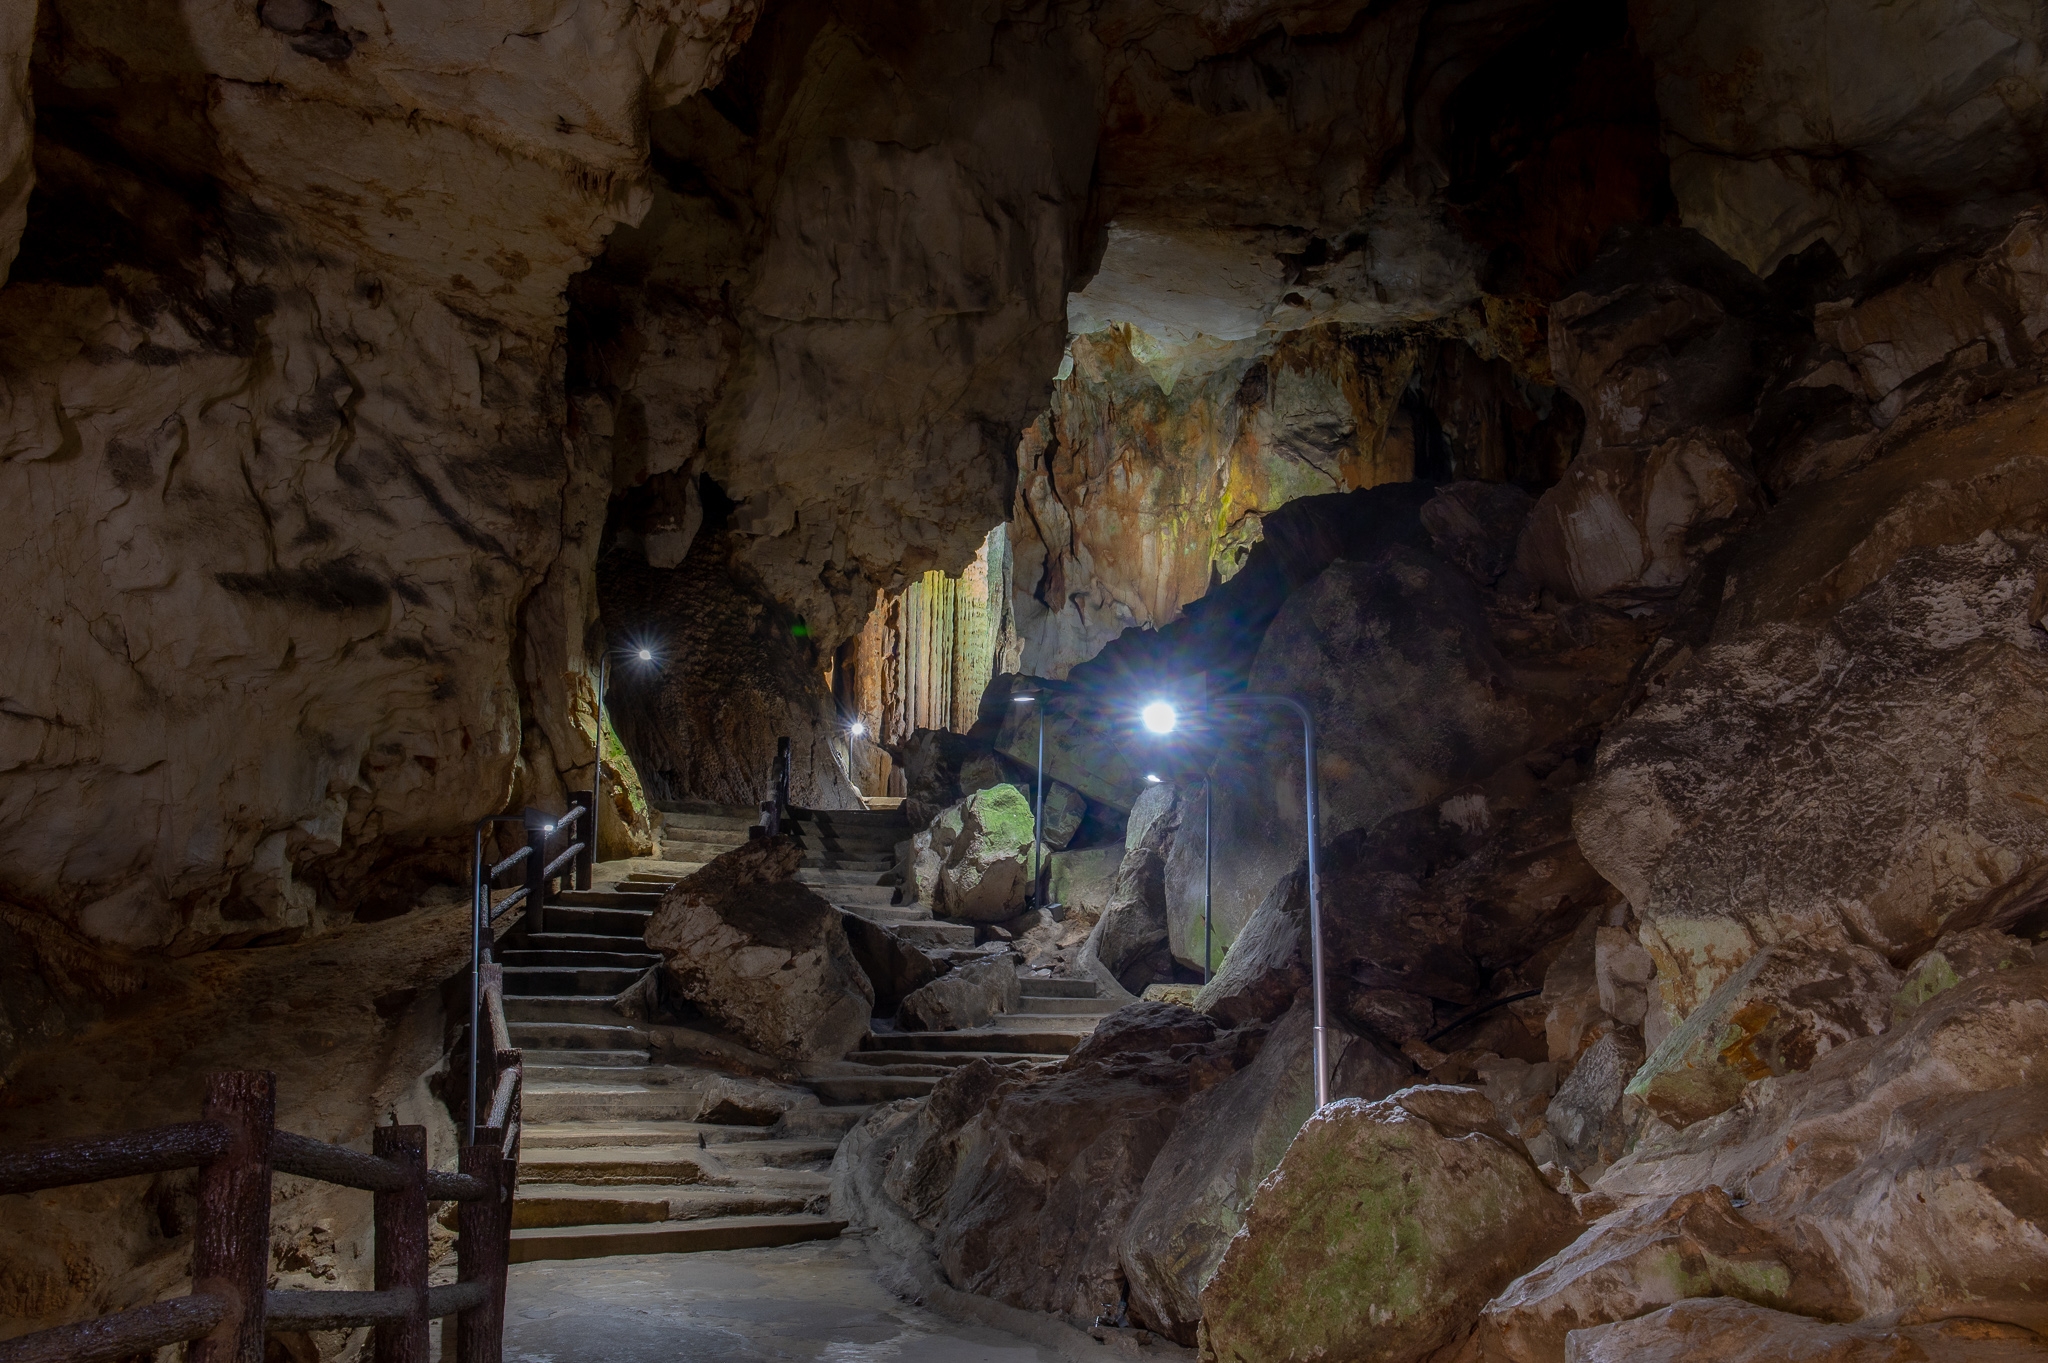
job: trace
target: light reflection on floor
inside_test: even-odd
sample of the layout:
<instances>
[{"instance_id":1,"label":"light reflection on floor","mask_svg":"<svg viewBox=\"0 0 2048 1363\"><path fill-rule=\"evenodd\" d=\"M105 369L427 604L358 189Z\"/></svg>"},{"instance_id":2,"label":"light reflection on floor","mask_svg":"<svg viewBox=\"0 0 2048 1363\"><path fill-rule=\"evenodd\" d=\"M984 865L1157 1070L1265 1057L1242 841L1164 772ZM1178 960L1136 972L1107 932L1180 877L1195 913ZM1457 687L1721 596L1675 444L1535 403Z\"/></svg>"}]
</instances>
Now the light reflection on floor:
<instances>
[{"instance_id":1,"label":"light reflection on floor","mask_svg":"<svg viewBox=\"0 0 2048 1363\"><path fill-rule=\"evenodd\" d=\"M510 1270L505 1348L506 1363L762 1363L798 1359L810 1363L1057 1363L1057 1356L1021 1339L987 1328L957 1324L898 1300L880 1287L860 1241L846 1238L781 1248L524 1264Z\"/></svg>"}]
</instances>

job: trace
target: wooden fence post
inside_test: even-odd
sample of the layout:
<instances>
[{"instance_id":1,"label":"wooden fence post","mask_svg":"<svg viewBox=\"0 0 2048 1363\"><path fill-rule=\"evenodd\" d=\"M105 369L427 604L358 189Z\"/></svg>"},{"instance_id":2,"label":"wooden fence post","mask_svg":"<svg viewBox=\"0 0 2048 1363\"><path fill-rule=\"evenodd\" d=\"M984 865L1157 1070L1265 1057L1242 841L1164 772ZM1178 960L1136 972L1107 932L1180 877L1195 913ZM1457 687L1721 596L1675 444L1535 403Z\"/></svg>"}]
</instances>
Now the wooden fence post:
<instances>
[{"instance_id":1,"label":"wooden fence post","mask_svg":"<svg viewBox=\"0 0 2048 1363\"><path fill-rule=\"evenodd\" d=\"M226 1128L231 1138L227 1152L201 1168L194 1264L194 1292L221 1296L234 1306L228 1317L187 1349L187 1363L263 1363L266 1294L268 1280L272 1137L275 1118L275 1075L266 1071L232 1071L212 1074L207 1081L203 1117Z\"/></svg>"},{"instance_id":2,"label":"wooden fence post","mask_svg":"<svg viewBox=\"0 0 2048 1363\"><path fill-rule=\"evenodd\" d=\"M379 1291L397 1290L413 1294L413 1309L406 1319L375 1326L375 1363L428 1363L430 1342L427 1309L427 1206L425 1193L426 1133L424 1126L392 1126L373 1128L373 1154L403 1169L407 1180L401 1188L373 1194L375 1288Z\"/></svg>"},{"instance_id":3,"label":"wooden fence post","mask_svg":"<svg viewBox=\"0 0 2048 1363\"><path fill-rule=\"evenodd\" d=\"M458 1204L458 1233L459 1281L486 1283L490 1291L483 1303L458 1315L455 1363L500 1363L502 1355L503 1311L506 1283L509 1204L504 1194L501 1145L504 1131L493 1127L478 1127L475 1144L460 1151L459 1171L481 1181L488 1191L486 1197Z\"/></svg>"}]
</instances>

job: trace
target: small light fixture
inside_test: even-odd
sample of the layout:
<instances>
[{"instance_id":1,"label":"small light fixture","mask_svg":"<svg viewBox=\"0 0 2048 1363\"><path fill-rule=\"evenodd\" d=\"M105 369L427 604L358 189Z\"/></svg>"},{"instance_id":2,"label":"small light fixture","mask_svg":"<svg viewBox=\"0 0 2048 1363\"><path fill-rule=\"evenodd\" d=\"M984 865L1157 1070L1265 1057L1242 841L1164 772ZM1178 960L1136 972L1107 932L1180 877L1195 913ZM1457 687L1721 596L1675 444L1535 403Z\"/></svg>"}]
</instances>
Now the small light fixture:
<instances>
[{"instance_id":1,"label":"small light fixture","mask_svg":"<svg viewBox=\"0 0 2048 1363\"><path fill-rule=\"evenodd\" d=\"M1150 784L1161 784L1162 778L1156 774L1147 773L1143 779Z\"/></svg>"},{"instance_id":2,"label":"small light fixture","mask_svg":"<svg viewBox=\"0 0 2048 1363\"><path fill-rule=\"evenodd\" d=\"M1013 703L1022 704L1033 703L1036 699L1036 695L1026 694L1013 697Z\"/></svg>"},{"instance_id":3,"label":"small light fixture","mask_svg":"<svg viewBox=\"0 0 2048 1363\"><path fill-rule=\"evenodd\" d=\"M646 662L652 660L653 655L650 649L644 647L637 650L637 656L640 661Z\"/></svg>"},{"instance_id":4,"label":"small light fixture","mask_svg":"<svg viewBox=\"0 0 2048 1363\"><path fill-rule=\"evenodd\" d=\"M556 825L552 823L544 825L544 831L550 833L555 832Z\"/></svg>"},{"instance_id":5,"label":"small light fixture","mask_svg":"<svg viewBox=\"0 0 2048 1363\"><path fill-rule=\"evenodd\" d=\"M850 736L856 739L865 738L867 731L864 721L856 719L851 722L848 731Z\"/></svg>"},{"instance_id":6,"label":"small light fixture","mask_svg":"<svg viewBox=\"0 0 2048 1363\"><path fill-rule=\"evenodd\" d=\"M1152 732L1160 734L1170 733L1176 728L1177 715L1173 706L1163 701L1154 701L1143 707L1141 717L1146 728Z\"/></svg>"}]
</instances>

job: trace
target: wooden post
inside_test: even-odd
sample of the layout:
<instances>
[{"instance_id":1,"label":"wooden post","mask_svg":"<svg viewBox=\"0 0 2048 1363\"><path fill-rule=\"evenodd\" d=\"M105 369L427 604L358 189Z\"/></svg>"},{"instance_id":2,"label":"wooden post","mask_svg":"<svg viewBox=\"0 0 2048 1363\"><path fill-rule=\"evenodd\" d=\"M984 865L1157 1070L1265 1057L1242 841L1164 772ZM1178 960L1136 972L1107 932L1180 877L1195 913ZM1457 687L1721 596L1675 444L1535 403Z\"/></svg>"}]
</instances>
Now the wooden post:
<instances>
[{"instance_id":1,"label":"wooden post","mask_svg":"<svg viewBox=\"0 0 2048 1363\"><path fill-rule=\"evenodd\" d=\"M592 792L586 791L569 792L568 799L571 808L580 807L586 812L576 824L579 839L585 846L575 863L575 889L588 891L591 887L594 864L596 858L598 813Z\"/></svg>"},{"instance_id":2,"label":"wooden post","mask_svg":"<svg viewBox=\"0 0 2048 1363\"><path fill-rule=\"evenodd\" d=\"M489 1191L485 1198L461 1203L458 1210L459 1281L487 1283L491 1291L483 1304L462 1312L457 1319L456 1363L501 1363L508 1240L509 1204L505 1195L501 1151L503 1130L493 1127L480 1127L475 1135L478 1143L461 1150L458 1170L483 1182Z\"/></svg>"},{"instance_id":3,"label":"wooden post","mask_svg":"<svg viewBox=\"0 0 2048 1363\"><path fill-rule=\"evenodd\" d=\"M375 1328L375 1363L428 1363L430 1346L427 1308L427 1206L425 1194L426 1132L423 1126L392 1126L374 1127L373 1154L401 1168L408 1176L403 1188L373 1194L374 1246L374 1286L377 1291L398 1290L413 1295L412 1312L403 1321L379 1323Z\"/></svg>"},{"instance_id":4,"label":"wooden post","mask_svg":"<svg viewBox=\"0 0 2048 1363\"><path fill-rule=\"evenodd\" d=\"M548 883L545 871L548 860L548 846L551 836L544 828L529 821L526 829L528 853L525 864L527 891L525 929L528 934L545 932L544 914Z\"/></svg>"},{"instance_id":5,"label":"wooden post","mask_svg":"<svg viewBox=\"0 0 2048 1363\"><path fill-rule=\"evenodd\" d=\"M218 1296L232 1304L227 1318L187 1349L187 1363L263 1363L265 1300L269 1266L270 1164L275 1115L275 1075L266 1071L233 1071L209 1075L202 1116L229 1131L229 1149L201 1169L193 1272L195 1293Z\"/></svg>"}]
</instances>

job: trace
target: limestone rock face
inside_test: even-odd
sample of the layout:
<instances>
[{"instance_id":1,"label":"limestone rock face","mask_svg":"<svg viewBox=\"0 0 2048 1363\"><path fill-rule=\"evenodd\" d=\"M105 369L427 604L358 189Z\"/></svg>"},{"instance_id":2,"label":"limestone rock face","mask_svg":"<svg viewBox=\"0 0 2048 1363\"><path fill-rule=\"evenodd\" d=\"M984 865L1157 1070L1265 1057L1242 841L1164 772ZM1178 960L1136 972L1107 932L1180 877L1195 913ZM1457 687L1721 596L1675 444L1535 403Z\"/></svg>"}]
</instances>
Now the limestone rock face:
<instances>
[{"instance_id":1,"label":"limestone rock face","mask_svg":"<svg viewBox=\"0 0 2048 1363\"><path fill-rule=\"evenodd\" d=\"M1890 1023L1901 978L1880 955L1852 944L1825 951L1789 943L1766 948L1750 959L1674 1029L1628 1084L1628 1092L1665 1120L1679 1126L1723 1111L1737 1100L1745 1083L1804 1069L1835 1044L1882 1031Z\"/></svg>"},{"instance_id":2,"label":"limestone rock face","mask_svg":"<svg viewBox=\"0 0 2048 1363\"><path fill-rule=\"evenodd\" d=\"M647 925L646 944L664 957L663 969L679 991L761 1053L783 1061L843 1057L866 1036L875 993L848 944L837 909L792 878L803 853L794 838L755 839L715 859L668 891Z\"/></svg>"},{"instance_id":3,"label":"limestone rock face","mask_svg":"<svg viewBox=\"0 0 2048 1363\"><path fill-rule=\"evenodd\" d=\"M1745 435L1763 379L1758 352L1770 353L1781 327L1768 294L1746 270L1691 233L1638 233L1604 256L1552 310L1552 365L1559 381L1589 413L1586 438L1560 483L1540 498L1517 550L1519 571L1560 595L1627 606L1671 598L1697 563L1762 509Z\"/></svg>"},{"instance_id":4,"label":"limestone rock face","mask_svg":"<svg viewBox=\"0 0 2048 1363\"><path fill-rule=\"evenodd\" d=\"M2032 534L1986 532L1974 540L1905 552L1883 566L1863 564L1867 586L1813 618L1725 629L1668 690L1610 731L1574 825L1590 860L1627 895L1644 921L1643 944L1657 961L1658 986L1677 1015L1686 1016L1762 946L1795 940L1821 948L1858 941L1895 960L1911 960L1946 931L2003 924L2030 902L2048 861L2048 821L2033 806L2004 796L2048 769L2048 758L2030 718L2037 689L2048 677L2048 651L2033 624L2038 575L2048 566L2048 545Z\"/></svg>"},{"instance_id":5,"label":"limestone rock face","mask_svg":"<svg viewBox=\"0 0 2048 1363\"><path fill-rule=\"evenodd\" d=\"M1015 1008L1020 997L1020 986L1013 961L1008 955L962 966L926 983L903 997L898 1014L900 1027L909 1031L946 1031L982 1026L999 1013Z\"/></svg>"},{"instance_id":6,"label":"limestone rock face","mask_svg":"<svg viewBox=\"0 0 2048 1363\"><path fill-rule=\"evenodd\" d=\"M1201 1296L1209 1342L1223 1363L1261 1363L1311 1359L1416 1360L1455 1340L1494 1292L1569 1241L1578 1229L1570 1202L1547 1186L1521 1151L1477 1130L1494 1123L1493 1107L1477 1091L1416 1089L1376 1102L1341 1100L1312 1117L1254 1196L1244 1224ZM1437 1102L1438 1092L1465 1096Z\"/></svg>"},{"instance_id":7,"label":"limestone rock face","mask_svg":"<svg viewBox=\"0 0 2048 1363\"><path fill-rule=\"evenodd\" d=\"M912 873L919 900L939 915L979 922L997 922L1014 917L1023 909L1029 890L1033 835L1031 808L1020 791L1012 785L1000 784L973 792L964 801L941 812L929 828L919 832L912 840Z\"/></svg>"},{"instance_id":8,"label":"limestone rock face","mask_svg":"<svg viewBox=\"0 0 2048 1363\"><path fill-rule=\"evenodd\" d=\"M1616 1026L1606 1032L1585 1051L1548 1106L1545 1119L1560 1164L1593 1175L1624 1153L1632 1135L1622 1106L1625 1089L1645 1058L1639 1034L1632 1028Z\"/></svg>"},{"instance_id":9,"label":"limestone rock face","mask_svg":"<svg viewBox=\"0 0 2048 1363\"><path fill-rule=\"evenodd\" d=\"M1184 1344L1193 1344L1201 1314L1200 1295L1241 1224L1256 1187L1270 1174L1314 1108L1312 1010L1298 1005L1275 1027L1250 1066L1190 1100L1172 1134L1149 1170L1123 1236L1121 1262L1128 1280L1132 1318ZM1338 1025L1329 1028L1334 1097L1376 1100L1409 1082L1409 1067Z\"/></svg>"},{"instance_id":10,"label":"limestone rock face","mask_svg":"<svg viewBox=\"0 0 2048 1363\"><path fill-rule=\"evenodd\" d=\"M1084 948L1083 965L1092 975L1105 972L1117 986L1135 995L1171 970L1165 879L1167 861L1183 815L1183 804L1176 787L1161 783L1140 797L1127 828L1126 850L1107 902Z\"/></svg>"},{"instance_id":11,"label":"limestone rock face","mask_svg":"<svg viewBox=\"0 0 2048 1363\"><path fill-rule=\"evenodd\" d=\"M1002 1092L963 1128L958 1138L957 1171L940 1215L937 1248L946 1276L957 1286L1027 1309L1058 1311L1089 1319L1123 1298L1120 1238L1147 1174L1188 1099L1226 1078L1248 1059L1235 1036L1218 1037L1213 1022L1176 1005L1157 1003L1128 1007L1124 1025L1102 1027L1052 1075Z\"/></svg>"},{"instance_id":12,"label":"limestone rock face","mask_svg":"<svg viewBox=\"0 0 2048 1363\"><path fill-rule=\"evenodd\" d=\"M1635 631L1612 616L1533 619L1503 647L1479 590L1469 577L1429 553L1401 546L1359 562L1336 562L1288 600L1261 642L1251 679L1253 690L1300 696L1317 716L1323 837L1374 825L1389 814L1434 803L1572 732L1603 695L1622 685L1640 642ZM1247 722L1213 772L1218 937L1232 942L1265 891L1303 858L1300 727L1291 715L1275 709ZM1187 906L1191 884L1199 905L1200 867L1192 848L1175 863L1176 903ZM1575 665L1563 686L1554 661L1567 652Z\"/></svg>"},{"instance_id":13,"label":"limestone rock face","mask_svg":"<svg viewBox=\"0 0 2048 1363\"><path fill-rule=\"evenodd\" d=\"M1917 1325L1835 1324L1754 1305L1736 1298L1718 1297L1685 1301L1633 1319L1574 1332L1564 1355L1567 1363L1689 1363L1710 1359L1718 1363L1884 1363L1903 1357L1921 1357L1955 1363L2020 1363L2040 1357L2044 1344L2039 1334L2008 1325L1961 1318Z\"/></svg>"},{"instance_id":14,"label":"limestone rock face","mask_svg":"<svg viewBox=\"0 0 2048 1363\"><path fill-rule=\"evenodd\" d=\"M1935 0L1901 6L1865 0L1850 5L1753 1L1656 0L1635 12L1639 40L1657 72L1656 97L1672 156L1671 183L1684 219L1762 275L1814 241L1825 242L1857 272L1919 240L1981 219L2017 193L2037 190L2031 147L2044 118L2038 106L2008 100L2005 90L2040 87L2043 56L1994 6Z\"/></svg>"},{"instance_id":15,"label":"limestone rock face","mask_svg":"<svg viewBox=\"0 0 2048 1363\"><path fill-rule=\"evenodd\" d=\"M1888 1032L1839 1044L1805 1071L1752 1084L1734 1108L1638 1149L1607 1172L1596 1191L1624 1203L1716 1186L1745 1201L1743 1219L1827 1261L1842 1285L1836 1299L1845 1316L1880 1316L1910 1308L1929 1317L1975 1317L2040 1330L2048 1319L2034 1286L2048 1271L2048 1241L2037 1224L2040 1171L2048 1166L2048 1093L2032 1060L2048 1035L2048 968L2039 964L1981 974L1934 997Z\"/></svg>"},{"instance_id":16,"label":"limestone rock face","mask_svg":"<svg viewBox=\"0 0 2048 1363\"><path fill-rule=\"evenodd\" d=\"M1825 1261L1815 1262L1744 1219L1717 1187L1671 1197L1652 1199L1602 1218L1564 1250L1520 1278L1486 1306L1477 1336L1512 1363L1540 1363L1566 1356L1569 1335L1582 1328L1628 1319L1688 1298L1727 1297L1824 1318L1830 1315L1839 1287Z\"/></svg>"},{"instance_id":17,"label":"limestone rock face","mask_svg":"<svg viewBox=\"0 0 2048 1363\"><path fill-rule=\"evenodd\" d=\"M884 1191L926 1230L935 1230L944 1200L955 1177L961 1129L1001 1091L1026 1080L1014 1067L999 1067L979 1057L943 1076L918 1108L910 1132L892 1156L883 1181Z\"/></svg>"},{"instance_id":18,"label":"limestone rock face","mask_svg":"<svg viewBox=\"0 0 2048 1363\"><path fill-rule=\"evenodd\" d=\"M0 284L4 284L27 220L27 204L34 180L32 154L33 100L28 77L35 29L35 8L18 5L0 24Z\"/></svg>"}]
</instances>

